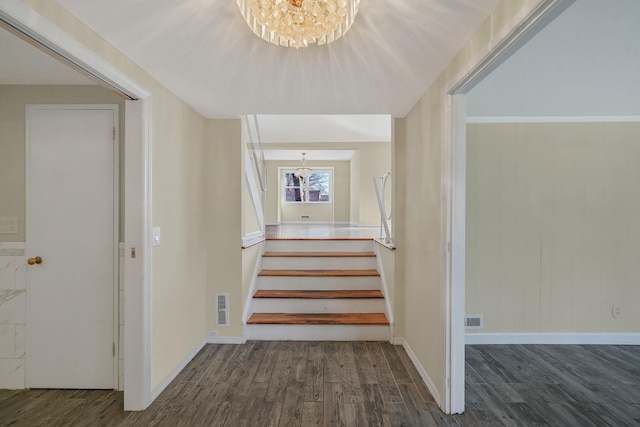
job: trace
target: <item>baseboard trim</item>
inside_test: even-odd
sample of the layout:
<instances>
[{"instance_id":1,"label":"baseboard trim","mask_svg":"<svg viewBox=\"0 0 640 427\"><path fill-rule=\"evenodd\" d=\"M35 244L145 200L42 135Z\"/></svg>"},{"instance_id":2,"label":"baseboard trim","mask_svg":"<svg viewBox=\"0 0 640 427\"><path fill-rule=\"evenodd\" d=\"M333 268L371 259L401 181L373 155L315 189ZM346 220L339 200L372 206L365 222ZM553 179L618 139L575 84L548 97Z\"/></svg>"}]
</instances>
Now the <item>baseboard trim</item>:
<instances>
[{"instance_id":1,"label":"baseboard trim","mask_svg":"<svg viewBox=\"0 0 640 427\"><path fill-rule=\"evenodd\" d=\"M206 339L206 344L242 344L246 343L246 339L244 337L228 336L219 336L214 333L210 332Z\"/></svg>"},{"instance_id":2,"label":"baseboard trim","mask_svg":"<svg viewBox=\"0 0 640 427\"><path fill-rule=\"evenodd\" d=\"M171 373L164 378L152 391L151 396L151 403L156 400L156 399L176 377L187 365L207 343L205 339L199 344L197 345L195 349L176 366Z\"/></svg>"},{"instance_id":3,"label":"baseboard trim","mask_svg":"<svg viewBox=\"0 0 640 427\"><path fill-rule=\"evenodd\" d=\"M522 333L518 334L514 333L469 333L465 335L465 345L484 344L562 344L585 345L640 345L640 333Z\"/></svg>"},{"instance_id":4,"label":"baseboard trim","mask_svg":"<svg viewBox=\"0 0 640 427\"><path fill-rule=\"evenodd\" d=\"M640 116L475 116L467 118L467 123L472 124L497 123L595 123L640 122Z\"/></svg>"},{"instance_id":5,"label":"baseboard trim","mask_svg":"<svg viewBox=\"0 0 640 427\"><path fill-rule=\"evenodd\" d=\"M410 346L404 338L399 338L395 337L393 341L393 345L402 345L424 382L439 408L443 407L440 394L437 388L424 368L413 351Z\"/></svg>"}]
</instances>

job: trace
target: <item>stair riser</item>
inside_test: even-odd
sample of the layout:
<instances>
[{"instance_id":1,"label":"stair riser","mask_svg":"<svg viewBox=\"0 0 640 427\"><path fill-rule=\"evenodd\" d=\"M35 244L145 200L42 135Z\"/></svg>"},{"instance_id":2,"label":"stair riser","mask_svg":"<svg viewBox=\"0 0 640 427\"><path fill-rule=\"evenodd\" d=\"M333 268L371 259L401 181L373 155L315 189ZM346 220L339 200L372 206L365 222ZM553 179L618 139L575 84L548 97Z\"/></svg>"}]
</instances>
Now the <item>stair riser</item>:
<instances>
[{"instance_id":1,"label":"stair riser","mask_svg":"<svg viewBox=\"0 0 640 427\"><path fill-rule=\"evenodd\" d=\"M260 313L380 313L385 311L384 299L321 299L317 300L309 299L273 299L253 298L253 312Z\"/></svg>"},{"instance_id":2,"label":"stair riser","mask_svg":"<svg viewBox=\"0 0 640 427\"><path fill-rule=\"evenodd\" d=\"M246 340L284 340L307 341L389 341L390 337L390 329L388 325L245 325L244 329Z\"/></svg>"},{"instance_id":3,"label":"stair riser","mask_svg":"<svg viewBox=\"0 0 640 427\"><path fill-rule=\"evenodd\" d=\"M268 252L372 252L374 248L372 240L267 240L265 243L265 251Z\"/></svg>"},{"instance_id":4,"label":"stair riser","mask_svg":"<svg viewBox=\"0 0 640 427\"><path fill-rule=\"evenodd\" d=\"M380 277L376 276L360 277L287 277L277 276L271 277L261 276L257 278L257 289L284 290L350 290L381 289Z\"/></svg>"},{"instance_id":5,"label":"stair riser","mask_svg":"<svg viewBox=\"0 0 640 427\"><path fill-rule=\"evenodd\" d=\"M304 257L262 257L261 269L294 269L298 270L345 269L351 270L366 269L376 269L377 265L375 257L312 257L308 258Z\"/></svg>"}]
</instances>

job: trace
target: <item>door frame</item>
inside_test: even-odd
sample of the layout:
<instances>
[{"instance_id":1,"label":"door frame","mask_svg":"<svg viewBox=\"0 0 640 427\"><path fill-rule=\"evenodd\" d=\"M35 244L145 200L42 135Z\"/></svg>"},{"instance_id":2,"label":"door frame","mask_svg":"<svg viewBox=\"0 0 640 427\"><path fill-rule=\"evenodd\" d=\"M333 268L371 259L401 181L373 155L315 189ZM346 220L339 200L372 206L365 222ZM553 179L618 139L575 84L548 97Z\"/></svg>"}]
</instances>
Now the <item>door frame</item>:
<instances>
[{"instance_id":1,"label":"door frame","mask_svg":"<svg viewBox=\"0 0 640 427\"><path fill-rule=\"evenodd\" d=\"M152 124L152 95L147 89L63 31L19 0L3 0L0 4L0 25L52 56L126 99L125 112L125 227L125 261L124 265L125 313L125 379L124 410L143 410L152 403L151 374L151 307L152 259L150 250L152 177L151 164ZM131 257L131 252L136 252L136 258Z\"/></svg>"},{"instance_id":2,"label":"door frame","mask_svg":"<svg viewBox=\"0 0 640 427\"><path fill-rule=\"evenodd\" d=\"M120 197L119 186L120 182L119 139L119 106L115 104L26 104L26 121L25 144L26 154L25 158L26 184L26 204L25 208L26 226L26 249L29 250L30 228L30 222L31 201L30 197L31 155L31 142L29 128L31 113L35 110L102 110L111 111L113 115L114 131L112 141L113 180L112 184L113 196L113 212L112 251L113 260L112 307L113 316L112 323L112 337L114 349L112 360L112 384L114 389L118 389L119 372L118 365L119 343L119 231L120 223L119 219ZM31 307L30 302L31 290L27 294L27 309L26 313L27 325L27 336L28 350L26 356L26 387L30 387L29 360L32 355L30 348L29 326L31 322ZM30 289L30 285L27 281L27 289Z\"/></svg>"},{"instance_id":3,"label":"door frame","mask_svg":"<svg viewBox=\"0 0 640 427\"><path fill-rule=\"evenodd\" d=\"M488 47L486 52L473 60L465 71L451 80L446 85L442 95L444 102L443 127L443 145L441 163L442 224L441 235L443 259L441 267L442 286L445 291L445 369L446 379L444 409L446 413L463 413L465 408L465 329L464 325L465 305L466 220L466 95L470 90L570 6L576 0L541 0L528 10L524 10L519 16L514 16L513 21L506 34L496 37L497 43Z\"/></svg>"}]
</instances>

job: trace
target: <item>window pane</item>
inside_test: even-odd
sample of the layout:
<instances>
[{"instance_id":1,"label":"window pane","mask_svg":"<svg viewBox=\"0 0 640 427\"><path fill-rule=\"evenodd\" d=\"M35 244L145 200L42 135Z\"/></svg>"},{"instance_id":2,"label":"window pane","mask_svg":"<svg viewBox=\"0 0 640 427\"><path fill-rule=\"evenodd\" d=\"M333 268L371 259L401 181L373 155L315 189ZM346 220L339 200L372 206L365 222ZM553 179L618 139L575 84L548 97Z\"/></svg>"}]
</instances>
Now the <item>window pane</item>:
<instances>
[{"instance_id":1,"label":"window pane","mask_svg":"<svg viewBox=\"0 0 640 427\"><path fill-rule=\"evenodd\" d=\"M330 172L317 172L309 175L309 201L321 201L328 202L330 199L329 195L330 183Z\"/></svg>"}]
</instances>

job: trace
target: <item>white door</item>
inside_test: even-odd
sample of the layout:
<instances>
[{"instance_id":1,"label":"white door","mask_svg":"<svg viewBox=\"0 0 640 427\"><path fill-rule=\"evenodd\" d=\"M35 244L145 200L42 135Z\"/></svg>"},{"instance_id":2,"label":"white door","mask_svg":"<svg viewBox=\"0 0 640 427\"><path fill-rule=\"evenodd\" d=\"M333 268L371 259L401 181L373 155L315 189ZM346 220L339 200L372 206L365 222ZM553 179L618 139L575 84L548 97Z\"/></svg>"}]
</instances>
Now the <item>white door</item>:
<instances>
[{"instance_id":1,"label":"white door","mask_svg":"<svg viewBox=\"0 0 640 427\"><path fill-rule=\"evenodd\" d=\"M27 257L42 262L27 266L28 294L28 314L27 385L32 388L75 388L114 389L114 275L117 258L115 231L117 223L115 190L117 157L116 130L117 106L27 106Z\"/></svg>"}]
</instances>

